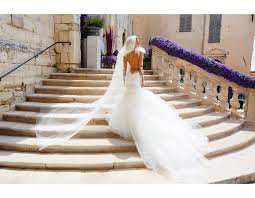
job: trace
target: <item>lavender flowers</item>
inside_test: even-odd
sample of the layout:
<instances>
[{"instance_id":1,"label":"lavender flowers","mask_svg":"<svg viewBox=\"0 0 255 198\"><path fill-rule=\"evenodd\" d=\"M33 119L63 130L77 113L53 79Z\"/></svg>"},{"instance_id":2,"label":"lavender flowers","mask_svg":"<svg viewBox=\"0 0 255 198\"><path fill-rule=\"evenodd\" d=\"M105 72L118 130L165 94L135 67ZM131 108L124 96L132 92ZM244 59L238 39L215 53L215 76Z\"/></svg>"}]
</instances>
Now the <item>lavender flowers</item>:
<instances>
[{"instance_id":1,"label":"lavender flowers","mask_svg":"<svg viewBox=\"0 0 255 198\"><path fill-rule=\"evenodd\" d=\"M102 61L105 65L112 65L116 63L117 57L112 54L113 48L113 32L112 28L108 28L106 31L106 45L107 51L106 49L106 54L107 55L103 56Z\"/></svg>"},{"instance_id":2,"label":"lavender flowers","mask_svg":"<svg viewBox=\"0 0 255 198\"><path fill-rule=\"evenodd\" d=\"M153 45L166 52L170 55L184 60L189 62L195 65L208 72L222 77L243 87L250 88L255 88L255 77L250 76L246 74L240 72L221 63L217 61L210 59L209 58L205 56L184 48L180 46L174 42L165 38L166 37L158 36L154 36L149 40L149 45Z\"/></svg>"}]
</instances>

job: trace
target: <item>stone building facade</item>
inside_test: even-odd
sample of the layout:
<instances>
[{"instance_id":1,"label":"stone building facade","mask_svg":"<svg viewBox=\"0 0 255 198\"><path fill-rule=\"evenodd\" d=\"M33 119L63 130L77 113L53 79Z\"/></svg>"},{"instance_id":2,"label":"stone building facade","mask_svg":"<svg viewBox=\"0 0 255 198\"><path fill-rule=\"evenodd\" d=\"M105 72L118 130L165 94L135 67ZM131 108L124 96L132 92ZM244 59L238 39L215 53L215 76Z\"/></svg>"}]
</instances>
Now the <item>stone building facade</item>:
<instances>
[{"instance_id":1,"label":"stone building facade","mask_svg":"<svg viewBox=\"0 0 255 198\"><path fill-rule=\"evenodd\" d=\"M77 67L80 67L81 57L80 14L41 15L0 15L0 76L13 67L21 63L52 44L60 41L71 42L71 45L66 45L58 44L51 48L11 74L4 78L0 83L0 112L10 109L14 103L24 100L25 95L33 91L32 87L40 82L41 78L45 78L51 73L57 70L67 72ZM120 50L127 37L133 34L138 35L143 45L146 47L150 37L154 35L162 35L175 41L186 47L211 57L218 56L223 57L226 64L239 70L246 73L250 72L253 41L255 33L255 21L252 21L251 15L222 15L220 42L212 43L208 43L210 20L210 15L192 15L192 26L189 32L180 32L180 15L114 15L104 15L106 21L104 30L111 25L114 31L114 50Z\"/></svg>"},{"instance_id":2,"label":"stone building facade","mask_svg":"<svg viewBox=\"0 0 255 198\"><path fill-rule=\"evenodd\" d=\"M80 67L81 59L81 47L80 24L80 15L78 14L41 15L27 15L23 14L17 15L7 14L9 15L0 15L0 75L4 74L12 68L22 63L49 46L56 42L71 42L71 45L67 45L58 44L41 54L36 58L32 60L14 72L2 79L0 83L0 113L10 109L14 104L24 100L25 99L25 95L33 92L33 86L39 83L41 79L46 77L51 73L57 70L59 71L68 72L75 68ZM105 15L106 22L105 27L106 28L110 26L114 29L114 50L120 50L125 39L132 34L132 19L130 15Z\"/></svg>"},{"instance_id":3,"label":"stone building facade","mask_svg":"<svg viewBox=\"0 0 255 198\"><path fill-rule=\"evenodd\" d=\"M106 15L106 23L105 28L109 27L109 26L113 27L114 33L114 50L118 50L119 51L123 45L123 43L127 37L132 35L133 34L132 17L131 15L118 14L114 14L112 15Z\"/></svg>"},{"instance_id":4,"label":"stone building facade","mask_svg":"<svg viewBox=\"0 0 255 198\"><path fill-rule=\"evenodd\" d=\"M184 30L180 30L182 17L178 14L171 14L141 15L137 15L133 15L133 32L138 35L144 46L147 46L149 38L154 35L162 35L180 44L185 47L210 57L219 59L227 65L245 73L249 74L251 68L252 50L255 33L255 20L254 15L248 14L225 14L215 17L220 19L219 24L212 20L214 16L207 14L191 14L189 20L184 23ZM210 37L210 31L219 31L219 41L209 41ZM185 30L190 25L190 30L189 28Z\"/></svg>"},{"instance_id":5,"label":"stone building facade","mask_svg":"<svg viewBox=\"0 0 255 198\"><path fill-rule=\"evenodd\" d=\"M1 80L0 85L0 113L3 111L8 110L16 103L25 99L25 95L33 91L32 87L40 82L41 79L46 77L58 68L59 70L66 71L70 68L78 67L80 63L80 46L79 15L13 15L0 15L0 75L1 75L32 57L37 53L58 41L70 41L72 45L66 45L58 44L48 50Z\"/></svg>"}]
</instances>

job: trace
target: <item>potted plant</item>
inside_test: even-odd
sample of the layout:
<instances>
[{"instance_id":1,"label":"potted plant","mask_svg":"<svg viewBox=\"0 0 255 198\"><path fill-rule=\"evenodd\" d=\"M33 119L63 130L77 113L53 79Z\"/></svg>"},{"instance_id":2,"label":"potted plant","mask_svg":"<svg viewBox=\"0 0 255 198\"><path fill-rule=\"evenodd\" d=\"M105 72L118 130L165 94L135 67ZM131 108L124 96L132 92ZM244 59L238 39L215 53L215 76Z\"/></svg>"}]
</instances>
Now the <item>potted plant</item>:
<instances>
[{"instance_id":1,"label":"potted plant","mask_svg":"<svg viewBox=\"0 0 255 198\"><path fill-rule=\"evenodd\" d=\"M86 31L87 36L99 36L100 32L100 29L103 28L104 24L104 20L101 16L97 15L92 15L87 18L87 33Z\"/></svg>"},{"instance_id":2,"label":"potted plant","mask_svg":"<svg viewBox=\"0 0 255 198\"><path fill-rule=\"evenodd\" d=\"M106 34L106 49L107 47L106 51L107 51L105 55L105 56L102 57L102 61L104 65L105 68L114 68L115 63L116 63L117 58L114 54L113 56L113 33L112 28L108 28L106 31L105 36Z\"/></svg>"}]
</instances>

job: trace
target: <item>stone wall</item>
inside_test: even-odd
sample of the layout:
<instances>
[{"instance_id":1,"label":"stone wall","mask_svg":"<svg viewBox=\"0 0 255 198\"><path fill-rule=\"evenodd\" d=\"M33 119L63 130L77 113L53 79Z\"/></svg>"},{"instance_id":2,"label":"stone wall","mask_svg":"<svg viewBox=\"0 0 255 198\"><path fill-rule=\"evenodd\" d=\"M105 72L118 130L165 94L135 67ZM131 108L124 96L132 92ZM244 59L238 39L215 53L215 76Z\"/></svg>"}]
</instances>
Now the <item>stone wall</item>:
<instances>
[{"instance_id":1,"label":"stone wall","mask_svg":"<svg viewBox=\"0 0 255 198\"><path fill-rule=\"evenodd\" d=\"M13 67L25 61L37 53L55 42L54 35L54 19L53 15L0 15L0 75L8 71ZM39 83L42 78L47 76L55 70L56 62L56 54L53 47L52 48L29 62L25 65L3 79L0 83L0 113L11 108L13 104L24 100L25 94L33 91L32 86Z\"/></svg>"},{"instance_id":2,"label":"stone wall","mask_svg":"<svg viewBox=\"0 0 255 198\"><path fill-rule=\"evenodd\" d=\"M55 28L54 27L55 35L55 41L67 42L71 42L71 45L67 45L57 44L55 48L57 53L56 60L58 66L58 70L66 72L74 69L75 68L80 67L81 61L81 45L80 24L80 15L76 14L72 15L73 14L62 14L60 15L56 15L54 16Z\"/></svg>"}]
</instances>

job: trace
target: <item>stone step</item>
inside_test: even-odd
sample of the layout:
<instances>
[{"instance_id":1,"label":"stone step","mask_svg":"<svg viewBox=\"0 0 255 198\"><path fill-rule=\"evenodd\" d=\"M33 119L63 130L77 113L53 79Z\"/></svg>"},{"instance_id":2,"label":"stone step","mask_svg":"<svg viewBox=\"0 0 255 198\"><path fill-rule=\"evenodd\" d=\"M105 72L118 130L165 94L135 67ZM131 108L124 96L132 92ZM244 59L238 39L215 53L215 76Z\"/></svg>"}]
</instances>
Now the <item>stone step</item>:
<instances>
[{"instance_id":1,"label":"stone step","mask_svg":"<svg viewBox=\"0 0 255 198\"><path fill-rule=\"evenodd\" d=\"M214 141L231 135L235 133L243 127L244 123L244 121L242 120L230 119L228 119L224 121L214 125L207 127L202 128L200 129L202 133L206 135L209 139L209 141Z\"/></svg>"},{"instance_id":2,"label":"stone step","mask_svg":"<svg viewBox=\"0 0 255 198\"><path fill-rule=\"evenodd\" d=\"M0 136L0 149L3 150L22 152L31 152L54 153L109 153L132 152L137 152L136 147L133 141L130 141L118 138L119 139L113 138L79 138L71 139L59 145L50 146L41 150L39 148L36 143L37 139L33 137L11 136Z\"/></svg>"},{"instance_id":3,"label":"stone step","mask_svg":"<svg viewBox=\"0 0 255 198\"><path fill-rule=\"evenodd\" d=\"M50 76L51 79L61 79L78 80L111 80L112 78L112 74L92 74L74 73L52 73ZM144 79L147 80L159 80L159 75L144 75Z\"/></svg>"},{"instance_id":4,"label":"stone step","mask_svg":"<svg viewBox=\"0 0 255 198\"><path fill-rule=\"evenodd\" d=\"M229 118L230 114L229 112L214 112L200 116L195 117L186 119L187 121L192 123L196 123L203 127L214 125L224 121L228 118Z\"/></svg>"},{"instance_id":5,"label":"stone step","mask_svg":"<svg viewBox=\"0 0 255 198\"><path fill-rule=\"evenodd\" d=\"M114 139L110 136L113 134L110 130L108 126L95 126L91 127L87 127L76 135L70 141L58 146L52 146L47 149L40 152L54 152L59 153L64 152L69 153L92 152L90 153L101 152L135 152L136 150L134 145L132 141L130 141L119 139ZM26 138L29 137L35 137L33 129L34 125L28 124L12 123L4 122L0 122L0 149L5 150L14 150L22 152L39 152L39 151L35 144L35 138ZM233 135L227 138L224 138L218 141L210 142L210 150L206 156L210 158L225 154L242 149L254 143L255 139L254 137L255 133L244 129L242 129ZM48 126L44 132L52 133L58 130L53 126ZM217 128L216 126L215 129L210 128L213 133ZM120 138L116 134L116 138ZM93 138L91 139L84 139L86 138ZM99 138L101 139L94 139Z\"/></svg>"},{"instance_id":6,"label":"stone step","mask_svg":"<svg viewBox=\"0 0 255 198\"><path fill-rule=\"evenodd\" d=\"M181 117L184 118L189 118L199 116L210 113L214 111L214 107L213 107L209 105L200 105L202 106L197 106L191 107L180 109L177 110Z\"/></svg>"},{"instance_id":7,"label":"stone step","mask_svg":"<svg viewBox=\"0 0 255 198\"><path fill-rule=\"evenodd\" d=\"M76 87L52 86L36 86L35 89L35 93L44 94L48 94L73 95L104 95L107 90L107 88L101 87ZM171 92L175 91L175 88L173 87L146 87L145 89L149 90L156 94L170 93Z\"/></svg>"},{"instance_id":8,"label":"stone step","mask_svg":"<svg viewBox=\"0 0 255 198\"><path fill-rule=\"evenodd\" d=\"M69 95L51 94L34 94L26 96L27 100L31 102L36 102L55 103L66 103L70 102L83 103L92 103L101 98L103 96L101 95ZM187 97L187 95L183 93L169 93L165 94L156 94L161 97L161 99L168 101L177 99L185 97ZM191 104L187 104L187 103L179 106L181 106L181 107L186 105L187 106L197 104L199 103L191 100L190 101Z\"/></svg>"},{"instance_id":9,"label":"stone step","mask_svg":"<svg viewBox=\"0 0 255 198\"><path fill-rule=\"evenodd\" d=\"M19 122L30 123L34 124L38 122L44 118L47 119L53 119L64 124L67 124L73 121L75 121L75 119L80 118L81 114L82 113L62 113L64 112L56 113L51 113L31 112L15 111L11 111L3 114L3 120L13 122ZM89 125L107 125L107 123L105 119L106 118L106 114L97 114L89 123ZM84 115L85 118L86 114L86 112Z\"/></svg>"},{"instance_id":10,"label":"stone step","mask_svg":"<svg viewBox=\"0 0 255 198\"><path fill-rule=\"evenodd\" d=\"M180 99L166 102L170 105L172 105L177 109L185 108L194 107L200 106L202 104L202 100L195 99L189 98L183 98L185 99Z\"/></svg>"},{"instance_id":11,"label":"stone step","mask_svg":"<svg viewBox=\"0 0 255 198\"><path fill-rule=\"evenodd\" d=\"M45 79L43 80L42 81L42 85L51 86L64 86L81 87L108 87L110 83L110 80L75 80L57 79ZM150 80L145 80L145 87L148 87L165 86L165 81L159 80L154 80L156 81Z\"/></svg>"},{"instance_id":12,"label":"stone step","mask_svg":"<svg viewBox=\"0 0 255 198\"><path fill-rule=\"evenodd\" d=\"M81 115L80 113L74 114L76 113L71 113L72 117L71 118L69 113L50 113L32 112L14 111L10 111L12 112L7 112L3 114L3 119L6 121L18 122L31 123L35 123L39 121L43 118L50 119L48 120L53 119L57 121L60 121L66 124L73 120L75 122L75 118L79 118ZM186 119L189 122L193 123L198 124L203 127L212 125L217 124L225 120L229 117L230 113L217 112L214 112L200 116ZM89 125L106 125L108 124L106 120L107 114L97 114L89 123Z\"/></svg>"},{"instance_id":13,"label":"stone step","mask_svg":"<svg viewBox=\"0 0 255 198\"><path fill-rule=\"evenodd\" d=\"M53 146L48 147L40 151L36 143L36 138L32 138L15 136L0 136L0 149L2 150L22 152L32 152L55 153L109 153L132 152L137 152L134 142L122 139L110 138L99 139L87 138L71 139L59 145ZM207 158L218 157L218 156L237 151L251 145L255 142L255 132L243 129L239 131L233 135L222 139L217 141L211 142L209 144L210 149L206 155Z\"/></svg>"},{"instance_id":14,"label":"stone step","mask_svg":"<svg viewBox=\"0 0 255 198\"><path fill-rule=\"evenodd\" d=\"M218 157L218 156L237 151L247 147L255 143L255 132L251 130L246 129L242 129L237 132L236 133L221 139L209 143L210 148L208 154L206 154L206 157L210 158L214 157Z\"/></svg>"},{"instance_id":15,"label":"stone step","mask_svg":"<svg viewBox=\"0 0 255 198\"><path fill-rule=\"evenodd\" d=\"M81 184L141 184L157 184L162 183L167 184L172 183L176 183L176 181L168 178L161 174L158 174L151 170L145 168L133 169L129 169L100 171L87 171L86 173L83 171L71 171L73 170L57 171L41 170L39 171L2 168L0 171L1 178L0 180L0 184L13 184L11 183L20 184Z\"/></svg>"},{"instance_id":16,"label":"stone step","mask_svg":"<svg viewBox=\"0 0 255 198\"><path fill-rule=\"evenodd\" d=\"M46 112L54 109L55 110L61 110L65 111L74 110L88 111L93 110L91 109L95 108L95 104L89 103L72 103L74 102L66 103L56 103L38 102L23 102L15 105L17 111L24 111L41 112L39 111L45 112L46 110ZM103 108L108 110L109 109L111 108L111 105L104 105Z\"/></svg>"},{"instance_id":17,"label":"stone step","mask_svg":"<svg viewBox=\"0 0 255 198\"><path fill-rule=\"evenodd\" d=\"M255 180L255 165L254 167L255 161L255 144L252 145L239 151L214 158L209 159L209 168L208 166L209 172L208 179L210 183L241 183L239 184L244 183L254 182Z\"/></svg>"},{"instance_id":18,"label":"stone step","mask_svg":"<svg viewBox=\"0 0 255 198\"><path fill-rule=\"evenodd\" d=\"M244 122L239 120L228 119L223 122L213 125L209 127L205 127L200 129L202 133L206 135L209 139L209 141L214 141L221 138L231 135L235 133L240 129L242 128ZM0 135L16 136L35 137L35 124L17 122L1 121L0 122ZM110 126L102 125L88 125L72 138L119 138L119 136L113 133L109 127ZM46 132L50 134L55 133L53 132L58 133L60 129L58 127L50 126L45 127L47 128L43 128L39 130L42 131Z\"/></svg>"},{"instance_id":19,"label":"stone step","mask_svg":"<svg viewBox=\"0 0 255 198\"><path fill-rule=\"evenodd\" d=\"M55 146L51 146L41 150L37 147L36 142L36 138L31 138L19 136L0 136L0 149L3 150L22 152L32 152L55 153L108 153L131 152L137 152L136 147L133 141L123 140L125 139L107 138L103 138L98 139L88 138L71 139L59 145ZM244 129L239 131L235 134L229 137L216 141L209 143L210 150L206 155L207 158L217 157L221 155L239 150L251 145L255 142L255 132L249 131Z\"/></svg>"},{"instance_id":20,"label":"stone step","mask_svg":"<svg viewBox=\"0 0 255 198\"><path fill-rule=\"evenodd\" d=\"M115 69L92 69L82 68L78 68L73 71L76 73L80 73L95 74L112 74L114 70ZM152 70L144 70L144 74L146 75L150 75L154 73L153 72Z\"/></svg>"},{"instance_id":21,"label":"stone step","mask_svg":"<svg viewBox=\"0 0 255 198\"><path fill-rule=\"evenodd\" d=\"M64 129L60 129L58 126L51 126L53 125L43 127L41 128L37 128L35 129L35 125L30 123L14 122L4 121L0 121L0 135L11 136L35 137L35 130L40 131L50 135L51 134L57 133L61 130L61 131ZM113 133L109 127L110 126L102 125L87 125L78 133L73 136L72 138L119 138L118 134Z\"/></svg>"},{"instance_id":22,"label":"stone step","mask_svg":"<svg viewBox=\"0 0 255 198\"><path fill-rule=\"evenodd\" d=\"M139 168L143 168L145 167L143 162L139 155L135 153L131 153L99 154L62 154L50 154L42 153L44 154L34 153L30 153L7 151L0 151L0 167L11 168L34 169L64 170L81 170L85 171L92 170L105 170L118 169Z\"/></svg>"},{"instance_id":23,"label":"stone step","mask_svg":"<svg viewBox=\"0 0 255 198\"><path fill-rule=\"evenodd\" d=\"M89 95L85 96L79 95L68 95L50 94L33 94L26 96L27 100L27 101L36 102L54 103L66 103L70 102L85 103L92 103L102 97L98 95Z\"/></svg>"},{"instance_id":24,"label":"stone step","mask_svg":"<svg viewBox=\"0 0 255 198\"><path fill-rule=\"evenodd\" d=\"M77 111L83 111L85 112L90 110L94 108L96 104L84 103L56 103L36 102L23 102L15 105L17 111L21 111L42 112L47 112L51 110L59 110L63 112L72 110ZM211 113L209 112L213 111L213 107L204 105L200 105L202 106L196 106L189 108L181 109L177 109L178 113L182 115L183 118L188 118L194 116L202 115L206 113ZM102 108L102 112L110 112L112 108L112 105L104 105ZM177 99L181 98L186 96L180 93L176 93L176 95L174 95L172 99L179 100ZM175 102L177 101L173 101L177 106L178 108L178 103Z\"/></svg>"}]
</instances>

